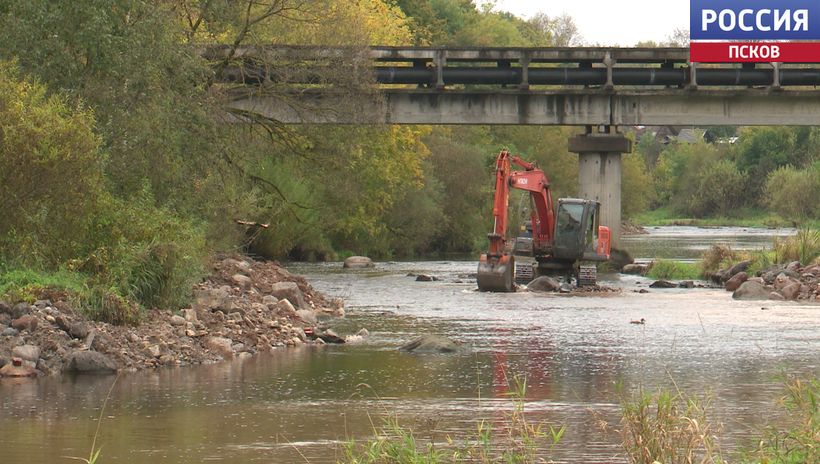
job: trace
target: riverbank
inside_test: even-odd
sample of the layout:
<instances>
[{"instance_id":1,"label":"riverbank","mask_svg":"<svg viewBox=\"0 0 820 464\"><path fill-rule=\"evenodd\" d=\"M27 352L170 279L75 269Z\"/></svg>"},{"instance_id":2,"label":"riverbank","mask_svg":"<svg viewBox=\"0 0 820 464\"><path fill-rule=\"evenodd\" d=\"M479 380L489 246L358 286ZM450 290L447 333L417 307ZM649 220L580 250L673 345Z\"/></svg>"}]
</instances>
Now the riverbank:
<instances>
[{"instance_id":1,"label":"riverbank","mask_svg":"<svg viewBox=\"0 0 820 464\"><path fill-rule=\"evenodd\" d=\"M770 229L791 228L797 226L794 222L768 212L753 210L743 210L731 217L712 217L700 218L682 217L674 212L669 208L661 208L656 210L642 213L632 218L631 222L645 227L668 226L715 227L744 227ZM814 229L820 229L820 220L809 220L803 226Z\"/></svg>"},{"instance_id":2,"label":"riverbank","mask_svg":"<svg viewBox=\"0 0 820 464\"><path fill-rule=\"evenodd\" d=\"M320 318L345 315L342 300L330 300L318 292L303 278L293 275L277 263L257 261L241 257L224 257L213 262L210 276L193 288L194 301L191 306L177 312L151 309L138 326L120 326L88 320L73 306L68 292L43 289L35 304L0 302L0 375L15 376L50 375L65 372L103 372L134 371L149 368L210 363L244 357L288 346L324 342L314 338Z\"/></svg>"}]
</instances>

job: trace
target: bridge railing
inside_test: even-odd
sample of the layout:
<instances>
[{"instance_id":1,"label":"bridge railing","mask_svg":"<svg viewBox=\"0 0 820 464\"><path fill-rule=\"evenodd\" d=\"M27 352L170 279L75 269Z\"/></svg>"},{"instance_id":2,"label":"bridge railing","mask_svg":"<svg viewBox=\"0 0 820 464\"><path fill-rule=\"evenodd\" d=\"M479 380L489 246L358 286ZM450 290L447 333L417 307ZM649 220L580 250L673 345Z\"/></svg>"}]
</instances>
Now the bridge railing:
<instances>
[{"instance_id":1,"label":"bridge railing","mask_svg":"<svg viewBox=\"0 0 820 464\"><path fill-rule=\"evenodd\" d=\"M201 55L212 61L231 59L218 77L219 81L252 85L267 81L313 85L323 83L321 75L330 71L328 67L355 56L371 63L375 83L389 86L406 85L442 90L449 86L492 85L521 89L567 87L598 88L609 91L621 87L653 89L662 88L684 88L693 89L699 87L780 89L786 87L806 89L820 85L820 68L814 65L796 64L784 65L779 63L707 65L690 63L688 48L436 48L414 47L372 47L368 48L297 46L250 46L233 49L224 45L204 48ZM297 61L301 72L282 72Z\"/></svg>"}]
</instances>

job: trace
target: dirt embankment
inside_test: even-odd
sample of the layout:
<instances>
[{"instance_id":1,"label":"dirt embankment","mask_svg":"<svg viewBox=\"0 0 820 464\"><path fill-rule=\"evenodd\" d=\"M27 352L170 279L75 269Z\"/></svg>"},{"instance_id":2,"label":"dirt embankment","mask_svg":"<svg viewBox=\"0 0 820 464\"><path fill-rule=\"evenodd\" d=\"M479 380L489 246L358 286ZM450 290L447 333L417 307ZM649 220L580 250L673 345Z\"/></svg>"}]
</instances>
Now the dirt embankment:
<instances>
[{"instance_id":1,"label":"dirt embankment","mask_svg":"<svg viewBox=\"0 0 820 464\"><path fill-rule=\"evenodd\" d=\"M164 310L150 310L139 327L119 326L87 320L72 307L65 295L58 292L47 292L34 305L0 302L0 375L16 376L78 372L108 372L215 362L305 343L324 343L317 335L317 318L323 316L342 316L344 312L341 300L329 300L314 290L305 279L291 274L276 263L255 261L240 257L216 259L210 277L193 288L194 301L191 307L175 312Z\"/></svg>"}]
</instances>

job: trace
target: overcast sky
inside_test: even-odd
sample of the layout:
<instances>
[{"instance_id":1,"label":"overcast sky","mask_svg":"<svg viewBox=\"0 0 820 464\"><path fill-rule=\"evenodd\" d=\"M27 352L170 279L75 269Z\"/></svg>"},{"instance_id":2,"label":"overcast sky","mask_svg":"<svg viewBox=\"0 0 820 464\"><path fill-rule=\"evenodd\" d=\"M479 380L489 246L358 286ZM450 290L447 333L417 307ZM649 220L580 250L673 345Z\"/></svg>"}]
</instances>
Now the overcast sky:
<instances>
[{"instance_id":1,"label":"overcast sky","mask_svg":"<svg viewBox=\"0 0 820 464\"><path fill-rule=\"evenodd\" d=\"M689 29L689 8L690 0L508 0L496 0L496 10L508 11L518 16L528 18L541 11L553 17L565 13L573 17L586 44L633 46L636 42L650 40L659 42L667 39L676 28Z\"/></svg>"}]
</instances>

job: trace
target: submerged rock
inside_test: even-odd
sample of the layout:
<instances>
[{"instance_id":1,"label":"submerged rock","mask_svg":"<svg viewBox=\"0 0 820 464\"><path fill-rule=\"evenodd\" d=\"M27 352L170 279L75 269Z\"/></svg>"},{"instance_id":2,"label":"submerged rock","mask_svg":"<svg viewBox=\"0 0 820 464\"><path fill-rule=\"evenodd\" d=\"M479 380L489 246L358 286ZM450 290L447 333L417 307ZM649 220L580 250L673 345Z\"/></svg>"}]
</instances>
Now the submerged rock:
<instances>
[{"instance_id":1,"label":"submerged rock","mask_svg":"<svg viewBox=\"0 0 820 464\"><path fill-rule=\"evenodd\" d=\"M659 280L654 282L650 285L650 288L658 288L667 289L679 287L678 286L672 282L664 280Z\"/></svg>"},{"instance_id":2,"label":"submerged rock","mask_svg":"<svg viewBox=\"0 0 820 464\"><path fill-rule=\"evenodd\" d=\"M552 277L546 276L542 276L537 278L532 281L527 285L527 289L534 292L555 292L560 290L561 286L560 282Z\"/></svg>"},{"instance_id":3,"label":"submerged rock","mask_svg":"<svg viewBox=\"0 0 820 464\"><path fill-rule=\"evenodd\" d=\"M376 266L371 259L367 257L361 256L351 256L344 260L343 268L351 269L355 269L372 268Z\"/></svg>"},{"instance_id":4,"label":"submerged rock","mask_svg":"<svg viewBox=\"0 0 820 464\"><path fill-rule=\"evenodd\" d=\"M403 351L418 353L453 353L460 350L460 346L453 341L444 337L433 335L425 335L412 340L398 348Z\"/></svg>"}]
</instances>

